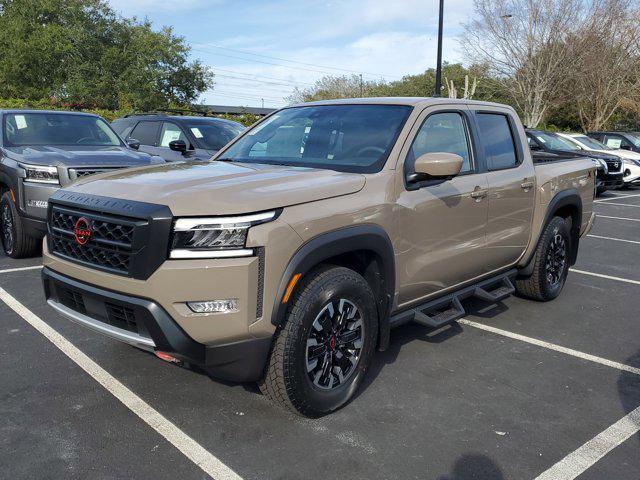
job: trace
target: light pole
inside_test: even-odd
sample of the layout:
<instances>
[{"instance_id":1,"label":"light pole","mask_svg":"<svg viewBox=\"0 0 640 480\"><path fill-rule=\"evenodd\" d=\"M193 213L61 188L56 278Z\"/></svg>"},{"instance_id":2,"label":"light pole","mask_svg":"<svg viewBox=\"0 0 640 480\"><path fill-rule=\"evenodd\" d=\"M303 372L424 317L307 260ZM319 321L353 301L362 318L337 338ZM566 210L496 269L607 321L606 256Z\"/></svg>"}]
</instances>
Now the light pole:
<instances>
[{"instance_id":1,"label":"light pole","mask_svg":"<svg viewBox=\"0 0 640 480\"><path fill-rule=\"evenodd\" d=\"M437 62L435 84L435 96L437 97L441 96L442 84L442 52L443 30L443 16L444 0L439 0L439 11L438 34L437 57Z\"/></svg>"}]
</instances>

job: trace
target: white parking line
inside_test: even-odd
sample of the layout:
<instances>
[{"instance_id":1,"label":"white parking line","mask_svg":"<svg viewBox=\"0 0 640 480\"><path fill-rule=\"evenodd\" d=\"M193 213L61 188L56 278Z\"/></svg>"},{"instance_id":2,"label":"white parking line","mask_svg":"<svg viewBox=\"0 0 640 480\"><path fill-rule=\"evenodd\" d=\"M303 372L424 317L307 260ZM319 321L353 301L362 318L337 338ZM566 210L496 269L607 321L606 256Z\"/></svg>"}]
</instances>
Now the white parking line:
<instances>
[{"instance_id":1,"label":"white parking line","mask_svg":"<svg viewBox=\"0 0 640 480\"><path fill-rule=\"evenodd\" d=\"M549 469L538 476L535 480L573 480L583 473L601 459L608 453L637 433L640 429L640 406L630 413L564 458Z\"/></svg>"},{"instance_id":2,"label":"white parking line","mask_svg":"<svg viewBox=\"0 0 640 480\"><path fill-rule=\"evenodd\" d=\"M602 236L589 234L587 237L602 239L616 241L635 244L640 244L640 241L638 241L623 239L610 237L606 237Z\"/></svg>"},{"instance_id":3,"label":"white parking line","mask_svg":"<svg viewBox=\"0 0 640 480\"><path fill-rule=\"evenodd\" d=\"M640 208L640 205L635 205L620 203L609 202L607 203L598 203L598 205L615 205L620 206L633 207Z\"/></svg>"},{"instance_id":4,"label":"white parking line","mask_svg":"<svg viewBox=\"0 0 640 480\"><path fill-rule=\"evenodd\" d=\"M37 266L23 267L0 270L0 274L24 271L40 269L42 268L42 264Z\"/></svg>"},{"instance_id":5,"label":"white parking line","mask_svg":"<svg viewBox=\"0 0 640 480\"><path fill-rule=\"evenodd\" d=\"M105 370L87 356L70 342L4 290L0 287L0 299L28 323L43 335L67 356L141 419L173 445L191 461L213 478L217 479L241 480L240 476L176 426Z\"/></svg>"},{"instance_id":6,"label":"white parking line","mask_svg":"<svg viewBox=\"0 0 640 480\"><path fill-rule=\"evenodd\" d=\"M635 374L640 376L640 368L638 368L575 350L540 340L535 338L529 337L512 332L496 328L491 326L465 319L461 319L457 322L466 325L503 336L521 341L565 354L620 370Z\"/></svg>"},{"instance_id":7,"label":"white parking line","mask_svg":"<svg viewBox=\"0 0 640 480\"><path fill-rule=\"evenodd\" d=\"M607 219L621 220L625 221L640 222L640 219L638 219L622 217L611 216L601 215L598 214L597 217L598 219L602 218Z\"/></svg>"},{"instance_id":8,"label":"white parking line","mask_svg":"<svg viewBox=\"0 0 640 480\"><path fill-rule=\"evenodd\" d=\"M612 200L617 200L625 198L638 197L640 197L640 194L632 194L630 195L618 195L612 198L608 198L596 200L595 199L594 203L599 203L606 202Z\"/></svg>"},{"instance_id":9,"label":"white parking line","mask_svg":"<svg viewBox=\"0 0 640 480\"><path fill-rule=\"evenodd\" d=\"M601 274L570 268L570 271L576 273L586 275L612 280L633 284L640 285L640 281L635 280L627 279L620 277L612 276Z\"/></svg>"}]
</instances>

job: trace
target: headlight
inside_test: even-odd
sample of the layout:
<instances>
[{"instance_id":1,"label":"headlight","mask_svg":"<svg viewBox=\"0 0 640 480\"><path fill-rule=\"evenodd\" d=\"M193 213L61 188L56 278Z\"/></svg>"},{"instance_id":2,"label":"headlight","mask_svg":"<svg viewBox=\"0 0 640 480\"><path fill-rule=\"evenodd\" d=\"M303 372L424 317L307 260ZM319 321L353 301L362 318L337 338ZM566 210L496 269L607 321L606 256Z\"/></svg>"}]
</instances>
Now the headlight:
<instances>
[{"instance_id":1,"label":"headlight","mask_svg":"<svg viewBox=\"0 0 640 480\"><path fill-rule=\"evenodd\" d=\"M25 181L37 183L55 184L59 186L59 179L57 167L20 164L20 167L26 171L26 176Z\"/></svg>"},{"instance_id":2,"label":"headlight","mask_svg":"<svg viewBox=\"0 0 640 480\"><path fill-rule=\"evenodd\" d=\"M182 218L175 221L173 231L172 245L170 254L170 258L176 259L193 258L223 258L249 256L253 255L253 250L245 248L248 229L252 226L274 220L279 212L275 210L256 214L232 217L190 218Z\"/></svg>"}]
</instances>

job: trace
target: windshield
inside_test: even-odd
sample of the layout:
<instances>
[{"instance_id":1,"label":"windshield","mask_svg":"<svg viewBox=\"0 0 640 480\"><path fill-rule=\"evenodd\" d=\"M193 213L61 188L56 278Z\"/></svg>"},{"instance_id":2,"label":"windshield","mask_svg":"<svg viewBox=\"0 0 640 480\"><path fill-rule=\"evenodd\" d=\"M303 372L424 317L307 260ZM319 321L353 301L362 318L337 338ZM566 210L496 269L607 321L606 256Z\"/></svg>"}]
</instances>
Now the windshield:
<instances>
[{"instance_id":1,"label":"windshield","mask_svg":"<svg viewBox=\"0 0 640 480\"><path fill-rule=\"evenodd\" d=\"M614 150L614 149L592 138L585 135L575 136L576 140L584 145L588 148L596 150Z\"/></svg>"},{"instance_id":2,"label":"windshield","mask_svg":"<svg viewBox=\"0 0 640 480\"><path fill-rule=\"evenodd\" d=\"M186 124L202 148L210 150L219 150L228 143L245 130L245 127L240 124L217 122L196 122Z\"/></svg>"},{"instance_id":3,"label":"windshield","mask_svg":"<svg viewBox=\"0 0 640 480\"><path fill-rule=\"evenodd\" d=\"M640 134L632 133L634 134L631 133L627 134L628 139L637 147L640 147Z\"/></svg>"},{"instance_id":4,"label":"windshield","mask_svg":"<svg viewBox=\"0 0 640 480\"><path fill-rule=\"evenodd\" d=\"M4 123L3 127L5 146L63 145L110 146L122 146L121 141L117 135L105 121L98 117L86 115L51 113L28 113L13 113L4 115Z\"/></svg>"},{"instance_id":5,"label":"windshield","mask_svg":"<svg viewBox=\"0 0 640 480\"><path fill-rule=\"evenodd\" d=\"M285 109L271 116L251 130L226 151L221 159L242 162L277 164L312 167L354 172L373 173L381 169L392 147L412 108L408 106L394 105L324 105L322 106L296 107Z\"/></svg>"},{"instance_id":6,"label":"windshield","mask_svg":"<svg viewBox=\"0 0 640 480\"><path fill-rule=\"evenodd\" d=\"M536 139L548 149L554 150L567 151L577 151L581 150L579 146L569 140L563 138L551 133L547 133L537 132L532 134Z\"/></svg>"}]
</instances>

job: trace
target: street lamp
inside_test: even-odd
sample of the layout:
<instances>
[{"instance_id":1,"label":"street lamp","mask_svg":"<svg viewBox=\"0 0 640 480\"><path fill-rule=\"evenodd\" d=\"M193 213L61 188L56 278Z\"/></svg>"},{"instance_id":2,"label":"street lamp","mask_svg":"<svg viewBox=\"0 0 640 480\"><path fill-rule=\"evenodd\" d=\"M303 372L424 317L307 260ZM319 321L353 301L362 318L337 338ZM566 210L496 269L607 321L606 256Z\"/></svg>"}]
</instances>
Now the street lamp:
<instances>
[{"instance_id":1,"label":"street lamp","mask_svg":"<svg viewBox=\"0 0 640 480\"><path fill-rule=\"evenodd\" d=\"M437 58L437 63L435 83L435 96L437 97L441 96L442 84L442 52L443 30L443 14L444 0L439 0L439 12L438 35Z\"/></svg>"}]
</instances>

